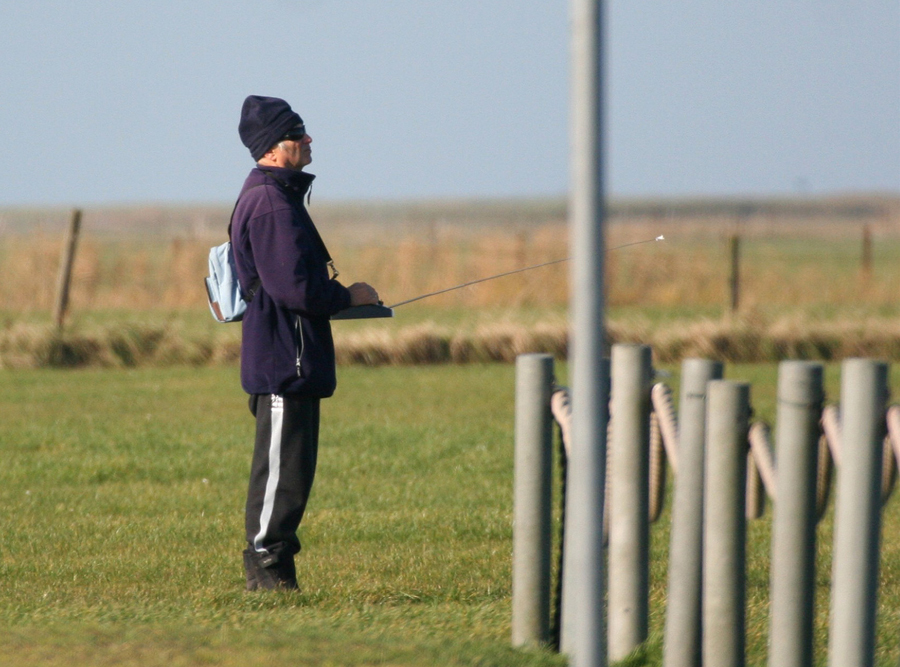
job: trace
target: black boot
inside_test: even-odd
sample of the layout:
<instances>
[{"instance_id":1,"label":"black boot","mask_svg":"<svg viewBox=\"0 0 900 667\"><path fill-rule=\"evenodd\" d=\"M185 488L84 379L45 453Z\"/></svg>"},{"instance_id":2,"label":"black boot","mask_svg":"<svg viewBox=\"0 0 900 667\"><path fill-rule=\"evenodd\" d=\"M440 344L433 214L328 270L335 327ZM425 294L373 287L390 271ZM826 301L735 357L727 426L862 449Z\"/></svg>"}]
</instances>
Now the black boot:
<instances>
[{"instance_id":1,"label":"black boot","mask_svg":"<svg viewBox=\"0 0 900 667\"><path fill-rule=\"evenodd\" d=\"M258 589L258 581L253 550L249 549L245 549L243 553L243 562L246 581L246 591L254 591Z\"/></svg>"},{"instance_id":2,"label":"black boot","mask_svg":"<svg viewBox=\"0 0 900 667\"><path fill-rule=\"evenodd\" d=\"M246 590L250 591L262 589L267 590L277 589L292 590L298 590L298 586L293 554L277 545L266 552L258 552L250 547L243 552L245 575L246 573Z\"/></svg>"}]
</instances>

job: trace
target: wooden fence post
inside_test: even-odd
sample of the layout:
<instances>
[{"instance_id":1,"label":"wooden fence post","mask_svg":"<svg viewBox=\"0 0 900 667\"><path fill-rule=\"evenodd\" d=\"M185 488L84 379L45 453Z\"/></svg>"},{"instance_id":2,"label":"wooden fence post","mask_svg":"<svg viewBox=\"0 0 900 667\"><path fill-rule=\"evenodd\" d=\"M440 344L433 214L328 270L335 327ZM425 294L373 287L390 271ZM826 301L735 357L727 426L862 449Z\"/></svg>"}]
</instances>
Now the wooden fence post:
<instances>
[{"instance_id":1,"label":"wooden fence post","mask_svg":"<svg viewBox=\"0 0 900 667\"><path fill-rule=\"evenodd\" d=\"M872 270L872 239L870 226L867 221L863 226L862 235L861 268L861 275L865 278L870 278Z\"/></svg>"},{"instance_id":2,"label":"wooden fence post","mask_svg":"<svg viewBox=\"0 0 900 667\"><path fill-rule=\"evenodd\" d=\"M729 238L730 260L730 312L734 313L738 310L740 302L740 235L734 234Z\"/></svg>"},{"instance_id":3,"label":"wooden fence post","mask_svg":"<svg viewBox=\"0 0 900 667\"><path fill-rule=\"evenodd\" d=\"M80 228L82 213L81 209L74 209L72 215L66 242L64 248L58 276L56 298L54 312L55 321L58 329L62 329L68 307L72 271Z\"/></svg>"}]
</instances>

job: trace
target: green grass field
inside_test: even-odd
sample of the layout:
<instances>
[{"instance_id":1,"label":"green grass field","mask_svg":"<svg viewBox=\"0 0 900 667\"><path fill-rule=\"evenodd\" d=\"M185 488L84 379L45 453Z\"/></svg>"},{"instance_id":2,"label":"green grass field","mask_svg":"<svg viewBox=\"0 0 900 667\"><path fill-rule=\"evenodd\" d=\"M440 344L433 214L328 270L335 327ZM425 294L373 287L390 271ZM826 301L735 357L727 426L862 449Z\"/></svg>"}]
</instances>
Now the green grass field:
<instances>
[{"instance_id":1,"label":"green grass field","mask_svg":"<svg viewBox=\"0 0 900 667\"><path fill-rule=\"evenodd\" d=\"M0 666L181 665L563 665L566 661L549 651L514 652L510 644L514 366L472 364L464 366L341 368L337 395L324 403L318 476L301 534L304 549L297 561L302 593L244 593L241 566L243 503L254 427L234 367L0 371L3 464L0 468L0 531ZM896 666L900 644L900 502L894 497L885 509L877 664ZM748 551L748 665L765 665L769 513L750 526ZM667 512L652 531L651 638L627 665L660 664L668 535ZM751 380L757 417L773 419L775 378L773 365L730 366L728 377ZM827 625L830 518L820 526L817 658L824 665ZM826 375L832 400L837 396L838 368L830 365Z\"/></svg>"}]
</instances>

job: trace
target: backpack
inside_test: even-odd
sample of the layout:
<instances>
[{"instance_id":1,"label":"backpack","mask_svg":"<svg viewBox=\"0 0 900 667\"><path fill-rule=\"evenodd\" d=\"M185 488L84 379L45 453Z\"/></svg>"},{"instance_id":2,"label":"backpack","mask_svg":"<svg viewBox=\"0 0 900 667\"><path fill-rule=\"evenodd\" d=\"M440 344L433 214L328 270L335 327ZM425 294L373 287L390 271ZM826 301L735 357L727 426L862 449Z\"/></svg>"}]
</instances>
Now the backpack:
<instances>
[{"instance_id":1,"label":"backpack","mask_svg":"<svg viewBox=\"0 0 900 667\"><path fill-rule=\"evenodd\" d=\"M257 278L246 292L241 289L237 276L232 245L230 240L233 217L237 205L236 201L228 228L229 241L211 248L208 256L209 275L205 280L210 310L214 318L220 323L237 322L242 320L247 307L260 287L260 282Z\"/></svg>"},{"instance_id":2,"label":"backpack","mask_svg":"<svg viewBox=\"0 0 900 667\"><path fill-rule=\"evenodd\" d=\"M259 280L255 281L255 286L244 295L240 287L235 266L232 245L230 241L213 247L209 250L209 275L205 280L210 310L214 318L221 323L241 321L248 304L252 299L259 286Z\"/></svg>"}]
</instances>

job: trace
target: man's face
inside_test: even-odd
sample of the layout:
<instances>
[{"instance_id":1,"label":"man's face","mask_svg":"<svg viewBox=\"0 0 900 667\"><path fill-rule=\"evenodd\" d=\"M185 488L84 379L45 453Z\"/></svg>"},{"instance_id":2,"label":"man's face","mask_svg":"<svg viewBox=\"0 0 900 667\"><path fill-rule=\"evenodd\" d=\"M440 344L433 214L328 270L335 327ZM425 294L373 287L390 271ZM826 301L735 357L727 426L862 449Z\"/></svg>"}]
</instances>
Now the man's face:
<instances>
[{"instance_id":1,"label":"man's face","mask_svg":"<svg viewBox=\"0 0 900 667\"><path fill-rule=\"evenodd\" d=\"M312 162L311 151L311 136L305 132L305 126L299 126L287 133L286 137L280 141L275 150L279 153L278 159L285 168L292 169L299 171Z\"/></svg>"}]
</instances>

